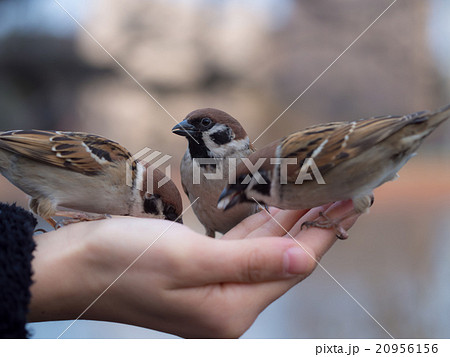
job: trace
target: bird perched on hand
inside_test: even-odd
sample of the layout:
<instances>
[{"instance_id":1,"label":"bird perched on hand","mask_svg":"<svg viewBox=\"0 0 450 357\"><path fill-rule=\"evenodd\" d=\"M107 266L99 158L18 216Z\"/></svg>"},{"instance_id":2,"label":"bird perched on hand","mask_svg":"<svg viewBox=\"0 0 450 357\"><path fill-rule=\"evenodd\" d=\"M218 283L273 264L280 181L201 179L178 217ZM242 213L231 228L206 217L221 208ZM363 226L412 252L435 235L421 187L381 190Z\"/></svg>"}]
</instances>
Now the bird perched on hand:
<instances>
[{"instance_id":1,"label":"bird perched on hand","mask_svg":"<svg viewBox=\"0 0 450 357\"><path fill-rule=\"evenodd\" d=\"M377 117L349 122L336 122L315 126L299 131L272 143L248 156L253 166L261 159L267 158L253 173L246 165L240 164L237 169L237 182L226 187L221 195L218 206L226 211L239 202L255 201L285 209L306 209L341 200L352 199L354 207L353 212L337 219L331 220L323 214L317 221L304 223L308 226L336 229L338 237L345 239L348 235L340 225L343 220L353 215L366 212L373 202L373 189L397 177L397 172L414 154L424 139L440 124L450 117L450 105L435 112L424 111L404 116L395 116ZM305 171L311 171L314 176L310 174ZM270 158L277 158L271 162Z\"/></svg>"},{"instance_id":2,"label":"bird perched on hand","mask_svg":"<svg viewBox=\"0 0 450 357\"><path fill-rule=\"evenodd\" d=\"M170 181L158 188L158 182L166 176L159 170L153 170L153 190L147 190L147 170L134 159L126 149L114 141L95 135L77 132L46 131L40 130L17 130L0 132L0 173L12 183L31 197L30 207L34 213L45 219L56 229L56 221L51 217L60 216L71 218L70 222L95 220L105 218L109 215L117 215L158 218L181 222L182 203L180 194L174 183ZM76 211L60 210L63 208Z\"/></svg>"},{"instance_id":3,"label":"bird perched on hand","mask_svg":"<svg viewBox=\"0 0 450 357\"><path fill-rule=\"evenodd\" d=\"M234 178L234 169L241 159L251 154L254 150L245 131L238 121L226 113L216 109L207 108L194 111L188 114L186 118L172 129L173 133L186 137L188 141L188 148L181 162L180 170L183 188L191 202L199 198L193 206L194 212L205 228L207 236L214 237L216 232L225 233L247 217L258 211L258 206L253 202L239 205L225 212L217 208L217 201L230 176ZM220 178L214 179L210 177L216 172ZM208 163L202 163L202 159L209 159ZM194 181L196 173L199 178L198 182Z\"/></svg>"}]
</instances>

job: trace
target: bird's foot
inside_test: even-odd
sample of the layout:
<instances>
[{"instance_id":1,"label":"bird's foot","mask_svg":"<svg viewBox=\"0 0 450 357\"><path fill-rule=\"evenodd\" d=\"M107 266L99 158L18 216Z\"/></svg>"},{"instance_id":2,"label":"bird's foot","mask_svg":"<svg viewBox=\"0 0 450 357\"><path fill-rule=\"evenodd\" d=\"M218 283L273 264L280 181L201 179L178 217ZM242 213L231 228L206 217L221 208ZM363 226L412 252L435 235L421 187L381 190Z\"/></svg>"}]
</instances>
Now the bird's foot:
<instances>
[{"instance_id":1,"label":"bird's foot","mask_svg":"<svg viewBox=\"0 0 450 357\"><path fill-rule=\"evenodd\" d=\"M33 234L42 233L46 233L48 232L44 229L40 228L39 229L35 229L33 233Z\"/></svg>"},{"instance_id":2,"label":"bird's foot","mask_svg":"<svg viewBox=\"0 0 450 357\"><path fill-rule=\"evenodd\" d=\"M55 230L67 225L75 223L92 221L103 220L112 217L108 214L100 214L83 212L69 211L59 211L54 215L67 218L58 223L54 226Z\"/></svg>"},{"instance_id":3,"label":"bird's foot","mask_svg":"<svg viewBox=\"0 0 450 357\"><path fill-rule=\"evenodd\" d=\"M364 196L353 198L353 209L339 218L335 218L333 219L329 217L323 212L319 212L319 218L313 221L308 221L304 222L301 226L302 230L305 226L305 228L314 227L328 229L334 229L337 238L343 240L347 239L349 236L346 230L342 227L341 223L348 219L353 218L367 212L374 202L374 197L372 193L369 194Z\"/></svg>"},{"instance_id":4,"label":"bird's foot","mask_svg":"<svg viewBox=\"0 0 450 357\"><path fill-rule=\"evenodd\" d=\"M319 218L313 221L307 221L302 223L301 229L306 228L313 227L327 229L334 229L337 238L343 240L347 239L349 236L346 230L341 226L342 218L336 219L329 218L325 213L321 212L319 214Z\"/></svg>"},{"instance_id":5,"label":"bird's foot","mask_svg":"<svg viewBox=\"0 0 450 357\"><path fill-rule=\"evenodd\" d=\"M45 219L47 222L48 223L52 226L54 230L58 229L58 222L52 218L51 217L49 218L45 218ZM44 232L45 233L46 233L45 229Z\"/></svg>"}]
</instances>

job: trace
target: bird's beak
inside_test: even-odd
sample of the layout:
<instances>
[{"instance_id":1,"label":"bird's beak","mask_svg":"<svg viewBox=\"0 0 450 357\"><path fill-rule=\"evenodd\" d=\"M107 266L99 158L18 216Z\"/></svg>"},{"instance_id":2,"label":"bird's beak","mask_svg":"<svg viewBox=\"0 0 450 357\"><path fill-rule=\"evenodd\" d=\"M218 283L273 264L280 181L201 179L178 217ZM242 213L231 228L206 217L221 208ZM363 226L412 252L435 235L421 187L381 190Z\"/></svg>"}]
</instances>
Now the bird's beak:
<instances>
[{"instance_id":1,"label":"bird's beak","mask_svg":"<svg viewBox=\"0 0 450 357\"><path fill-rule=\"evenodd\" d=\"M235 206L235 205L244 201L246 201L246 199L243 191L237 190L232 187L226 187L222 192L219 198L218 202L217 207L225 211Z\"/></svg>"},{"instance_id":2,"label":"bird's beak","mask_svg":"<svg viewBox=\"0 0 450 357\"><path fill-rule=\"evenodd\" d=\"M172 128L172 133L182 136L193 136L197 131L196 127L188 122L187 120L184 120Z\"/></svg>"}]
</instances>

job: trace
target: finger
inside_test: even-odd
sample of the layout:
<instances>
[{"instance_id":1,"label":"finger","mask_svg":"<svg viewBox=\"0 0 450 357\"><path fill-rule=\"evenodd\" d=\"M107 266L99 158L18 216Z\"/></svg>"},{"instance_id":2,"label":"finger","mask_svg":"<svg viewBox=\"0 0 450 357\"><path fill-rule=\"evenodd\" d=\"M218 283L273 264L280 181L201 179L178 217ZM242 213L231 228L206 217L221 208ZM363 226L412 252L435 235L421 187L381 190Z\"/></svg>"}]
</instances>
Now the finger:
<instances>
[{"instance_id":1,"label":"finger","mask_svg":"<svg viewBox=\"0 0 450 357\"><path fill-rule=\"evenodd\" d=\"M269 304L277 299L313 272L322 257L330 248L337 239L334 230L315 228L311 227L306 230L301 230L301 225L304 221L316 219L321 211L325 211L326 215L331 218L336 218L341 217L353 209L353 204L350 200L311 209L304 217L302 217L289 234L294 238L294 240L303 254L297 253L298 260L294 259L291 260L294 264L298 264L302 271L288 279L282 279L271 281L262 282L259 284L242 284L239 290L244 301L252 296L254 304L262 310ZM354 216L341 223L344 229L349 229L358 217ZM291 234L298 230L297 235ZM301 261L301 266L298 262Z\"/></svg>"},{"instance_id":2,"label":"finger","mask_svg":"<svg viewBox=\"0 0 450 357\"><path fill-rule=\"evenodd\" d=\"M310 274L305 274L303 275L298 275L289 279L264 282L256 284L225 284L222 291L228 301L238 300L242 302L246 301L250 302L247 307L248 311L254 311L257 316L270 304L279 298L294 286L305 279Z\"/></svg>"},{"instance_id":3,"label":"finger","mask_svg":"<svg viewBox=\"0 0 450 357\"><path fill-rule=\"evenodd\" d=\"M231 282L240 283L256 283L290 278L296 275L307 275L314 268L315 264L308 254L292 240L278 237L264 237L259 239L225 241L219 240L206 242L203 252L209 252L196 258L195 263L186 272L190 279L189 286L195 280L197 284L206 284Z\"/></svg>"},{"instance_id":4,"label":"finger","mask_svg":"<svg viewBox=\"0 0 450 357\"><path fill-rule=\"evenodd\" d=\"M295 237L296 235L302 231L302 224L307 221L313 221L319 217L320 212L325 212L334 204L332 203L321 206L313 208L308 211L292 228L289 232L289 234Z\"/></svg>"},{"instance_id":5,"label":"finger","mask_svg":"<svg viewBox=\"0 0 450 357\"><path fill-rule=\"evenodd\" d=\"M302 230L300 221L297 223L301 226L296 226L293 231L297 230L298 231L296 235L291 234L300 245L311 253L318 261L334 243L336 240L336 232L332 229L327 229L312 227ZM353 209L353 204L351 200L348 200L335 203L328 208L324 213L330 218L337 218L341 217ZM356 216L341 223L344 229L349 229L356 220L357 216ZM313 210L312 215L316 215L318 214L317 210ZM301 220L308 220L312 217L307 217L306 216Z\"/></svg>"},{"instance_id":6,"label":"finger","mask_svg":"<svg viewBox=\"0 0 450 357\"><path fill-rule=\"evenodd\" d=\"M268 212L264 210L255 215L249 217L231 230L222 239L237 239L261 237L276 236L284 236L293 226L308 210L281 210L271 206Z\"/></svg>"},{"instance_id":7,"label":"finger","mask_svg":"<svg viewBox=\"0 0 450 357\"><path fill-rule=\"evenodd\" d=\"M248 217L234 227L224 235L221 239L224 240L229 240L242 239L246 238L249 234L263 225L271 218L267 216L266 211L261 211Z\"/></svg>"},{"instance_id":8,"label":"finger","mask_svg":"<svg viewBox=\"0 0 450 357\"><path fill-rule=\"evenodd\" d=\"M260 228L254 231L249 233L248 238L260 237L265 236L284 236L296 223L308 210L304 209L305 210L280 210L273 213L271 212L264 212L269 218Z\"/></svg>"},{"instance_id":9,"label":"finger","mask_svg":"<svg viewBox=\"0 0 450 357\"><path fill-rule=\"evenodd\" d=\"M270 218L257 231L249 233L249 237L268 236L283 236L288 237L291 235L296 235L300 229L302 222L308 220L312 220L319 217L319 211L325 211L332 204L330 204L316 208L312 210L305 209L301 210L280 210L273 214L272 212L266 213ZM304 218L305 214L308 214L307 218Z\"/></svg>"},{"instance_id":10,"label":"finger","mask_svg":"<svg viewBox=\"0 0 450 357\"><path fill-rule=\"evenodd\" d=\"M261 311L269 304L277 299L313 272L321 258L329 249L337 239L333 230L316 228L311 227L306 230L299 230L298 234L293 236L296 242L298 242L305 255L301 258L303 266L303 273L292 276L290 279L281 279L274 281L269 281L258 284L242 284L239 289L242 301L251 298L254 305ZM353 209L353 203L349 200L329 205L325 212L328 217L333 218L341 217ZM300 221L297 225L301 226L302 221L314 219L318 217L318 213L325 207L319 207L311 210ZM341 222L342 227L347 230L354 224L359 215L355 215ZM293 231L298 228L294 226Z\"/></svg>"}]
</instances>

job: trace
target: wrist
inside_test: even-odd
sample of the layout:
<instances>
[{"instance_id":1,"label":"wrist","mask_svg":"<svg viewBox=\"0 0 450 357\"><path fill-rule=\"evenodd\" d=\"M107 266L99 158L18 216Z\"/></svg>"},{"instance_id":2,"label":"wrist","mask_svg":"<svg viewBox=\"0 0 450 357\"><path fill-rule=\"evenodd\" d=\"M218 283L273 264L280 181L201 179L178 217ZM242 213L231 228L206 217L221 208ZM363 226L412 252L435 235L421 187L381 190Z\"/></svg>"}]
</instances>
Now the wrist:
<instances>
[{"instance_id":1,"label":"wrist","mask_svg":"<svg viewBox=\"0 0 450 357\"><path fill-rule=\"evenodd\" d=\"M31 288L31 300L29 308L28 320L32 322L54 320L75 319L86 307L91 302L90 298L93 294L91 292L97 278L96 274L92 274L93 270L91 265L94 260L92 256L91 247L89 240L90 233L81 225L73 225L57 231L53 231L40 236L35 237L37 245L32 263L33 273L33 284Z\"/></svg>"}]
</instances>

